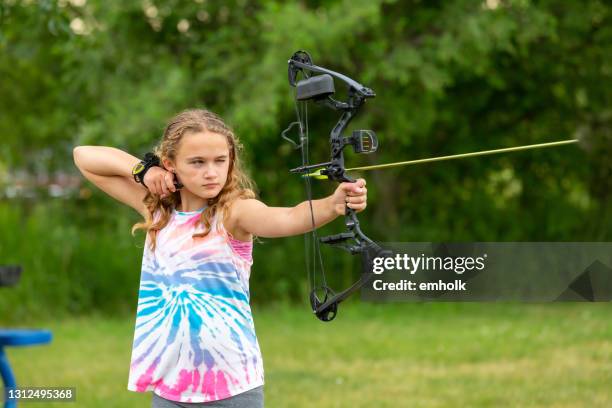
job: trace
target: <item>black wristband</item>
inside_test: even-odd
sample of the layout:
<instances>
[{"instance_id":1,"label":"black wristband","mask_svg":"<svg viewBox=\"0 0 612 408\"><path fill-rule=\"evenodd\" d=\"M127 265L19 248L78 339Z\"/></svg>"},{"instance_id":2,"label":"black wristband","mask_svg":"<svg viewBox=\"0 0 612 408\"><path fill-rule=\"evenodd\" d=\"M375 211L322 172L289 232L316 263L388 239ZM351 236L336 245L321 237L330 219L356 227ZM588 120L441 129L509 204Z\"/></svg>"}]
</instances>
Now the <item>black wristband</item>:
<instances>
[{"instance_id":1,"label":"black wristband","mask_svg":"<svg viewBox=\"0 0 612 408\"><path fill-rule=\"evenodd\" d=\"M147 171L152 167L160 165L160 159L154 153L150 153L150 152L145 154L144 158L139 163L135 165L132 171L133 176L135 181L140 183L147 188L147 187L144 183L144 178Z\"/></svg>"}]
</instances>

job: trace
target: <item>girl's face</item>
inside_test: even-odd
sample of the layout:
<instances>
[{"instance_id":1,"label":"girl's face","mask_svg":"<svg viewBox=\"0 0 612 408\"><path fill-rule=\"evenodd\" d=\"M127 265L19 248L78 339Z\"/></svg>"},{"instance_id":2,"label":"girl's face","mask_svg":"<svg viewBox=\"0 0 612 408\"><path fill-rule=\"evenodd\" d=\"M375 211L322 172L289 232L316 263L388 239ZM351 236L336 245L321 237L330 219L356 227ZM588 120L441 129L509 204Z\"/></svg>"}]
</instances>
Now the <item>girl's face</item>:
<instances>
[{"instance_id":1,"label":"girl's face","mask_svg":"<svg viewBox=\"0 0 612 408\"><path fill-rule=\"evenodd\" d=\"M184 134L178 148L175 167L177 177L187 190L200 197L207 199L216 197L221 191L227 180L230 161L229 146L225 136L215 133L205 132L191 132Z\"/></svg>"}]
</instances>

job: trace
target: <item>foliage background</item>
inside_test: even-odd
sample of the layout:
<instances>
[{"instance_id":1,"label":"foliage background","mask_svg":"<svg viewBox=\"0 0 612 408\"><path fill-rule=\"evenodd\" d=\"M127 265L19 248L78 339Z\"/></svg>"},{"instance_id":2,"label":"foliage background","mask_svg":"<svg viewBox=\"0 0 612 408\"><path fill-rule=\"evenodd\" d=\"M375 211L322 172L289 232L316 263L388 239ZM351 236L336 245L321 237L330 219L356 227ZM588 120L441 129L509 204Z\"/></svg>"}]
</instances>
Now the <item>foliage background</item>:
<instances>
[{"instance_id":1,"label":"foliage background","mask_svg":"<svg viewBox=\"0 0 612 408\"><path fill-rule=\"evenodd\" d=\"M286 60L298 49L308 50L317 64L345 73L377 91L377 95L354 122L353 128L373 128L380 137L380 150L375 156L347 158L352 165L378 163L580 137L581 145L368 173L369 208L362 216L365 231L380 241L609 241L612 237L612 140L611 123L612 29L610 4L602 1L521 0L511 1L364 1L198 1L2 0L0 10L0 181L4 187L0 200L0 262L24 264L25 274L19 286L0 292L0 321L88 312L134 313L144 237L131 237L128 230L140 217L86 183L53 195L47 184L64 173L77 175L71 156L73 146L88 144L116 146L139 157L156 143L168 118L188 107L207 107L231 122L246 148L246 159L264 203L286 207L304 200L301 181L286 171L298 164L299 157L278 135L294 118L292 95L286 76ZM256 246L251 295L255 303L304 301L307 289L301 237L264 241ZM336 117L330 112L311 109L312 159L324 161L328 154L327 137ZM358 269L351 258L327 252L329 274L337 288L350 283ZM25 194L8 194L17 178L42 181ZM324 183L316 187L319 196L330 192L332 187ZM334 224L325 231L339 231L341 224Z\"/></svg>"}]
</instances>

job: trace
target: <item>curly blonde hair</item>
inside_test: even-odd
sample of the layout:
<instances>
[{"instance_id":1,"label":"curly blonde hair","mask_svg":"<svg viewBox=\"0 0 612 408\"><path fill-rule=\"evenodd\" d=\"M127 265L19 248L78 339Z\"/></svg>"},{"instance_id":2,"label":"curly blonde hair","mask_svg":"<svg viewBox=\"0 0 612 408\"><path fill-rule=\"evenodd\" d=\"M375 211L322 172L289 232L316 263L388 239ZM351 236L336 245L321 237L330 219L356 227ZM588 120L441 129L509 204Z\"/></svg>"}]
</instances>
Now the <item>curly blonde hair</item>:
<instances>
[{"instance_id":1,"label":"curly blonde hair","mask_svg":"<svg viewBox=\"0 0 612 408\"><path fill-rule=\"evenodd\" d=\"M207 131L225 136L229 147L229 166L227 180L221 191L216 197L208 199L207 206L195 224L204 226L204 232L192 235L193 238L206 236L211 231L211 222L219 212L225 221L229 213L228 208L235 199L255 198L255 184L245 173L238 153L242 150L242 146L231 128L217 115L205 109L190 109L182 112L172 118L166 127L161 142L154 149L154 153L160 158L161 163L166 159L175 161L178 148L183 136L189 132L202 132ZM178 190L163 198L148 192L143 201L147 210L145 221L135 224L132 228L132 236L139 229L145 229L150 238L151 251L155 251L157 232L167 225L171 217L173 209L177 209L181 202L180 192ZM161 216L155 220L154 215L158 210Z\"/></svg>"}]
</instances>

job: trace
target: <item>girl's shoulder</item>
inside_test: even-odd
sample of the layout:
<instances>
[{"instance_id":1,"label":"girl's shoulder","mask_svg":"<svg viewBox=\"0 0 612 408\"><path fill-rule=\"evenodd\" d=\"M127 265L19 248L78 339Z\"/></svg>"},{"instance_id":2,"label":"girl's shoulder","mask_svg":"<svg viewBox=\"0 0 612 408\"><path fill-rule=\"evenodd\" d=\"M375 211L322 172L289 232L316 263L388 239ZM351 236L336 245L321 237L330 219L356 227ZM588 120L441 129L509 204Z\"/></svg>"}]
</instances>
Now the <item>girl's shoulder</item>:
<instances>
[{"instance_id":1,"label":"girl's shoulder","mask_svg":"<svg viewBox=\"0 0 612 408\"><path fill-rule=\"evenodd\" d=\"M259 201L252 198L237 198L230 203L226 208L226 213L222 220L225 228L234 239L242 241L252 241L252 235L247 231L243 230L240 226L241 217L255 216L251 209L254 203Z\"/></svg>"}]
</instances>

